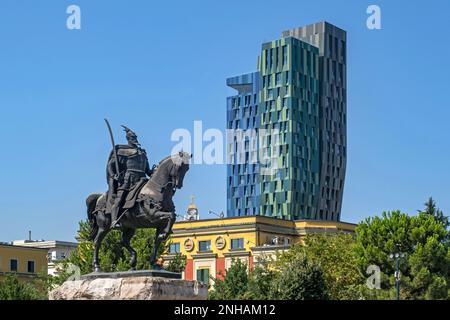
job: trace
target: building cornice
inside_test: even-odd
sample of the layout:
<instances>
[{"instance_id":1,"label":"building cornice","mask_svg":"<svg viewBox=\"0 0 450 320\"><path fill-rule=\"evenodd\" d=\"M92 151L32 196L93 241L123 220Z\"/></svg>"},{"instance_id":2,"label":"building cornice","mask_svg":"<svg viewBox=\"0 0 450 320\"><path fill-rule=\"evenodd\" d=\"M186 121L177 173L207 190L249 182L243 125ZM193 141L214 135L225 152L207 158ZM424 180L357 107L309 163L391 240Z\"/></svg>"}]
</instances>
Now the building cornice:
<instances>
[{"instance_id":1,"label":"building cornice","mask_svg":"<svg viewBox=\"0 0 450 320\"><path fill-rule=\"evenodd\" d=\"M224 253L223 254L224 257L241 257L250 256L250 251L246 251L245 249L243 250L239 250L231 251Z\"/></svg>"},{"instance_id":2,"label":"building cornice","mask_svg":"<svg viewBox=\"0 0 450 320\"><path fill-rule=\"evenodd\" d=\"M29 250L39 251L43 251L47 252L49 250L46 248L40 248L28 246L18 245L7 244L1 243L0 246L0 248L3 247L11 249L16 249Z\"/></svg>"},{"instance_id":3,"label":"building cornice","mask_svg":"<svg viewBox=\"0 0 450 320\"><path fill-rule=\"evenodd\" d=\"M266 246L257 246L249 248L254 252L267 251L269 251L287 250L291 248L291 245L268 245Z\"/></svg>"},{"instance_id":4,"label":"building cornice","mask_svg":"<svg viewBox=\"0 0 450 320\"><path fill-rule=\"evenodd\" d=\"M198 253L196 254L192 254L192 258L195 259L206 259L217 258L217 253Z\"/></svg>"}]
</instances>

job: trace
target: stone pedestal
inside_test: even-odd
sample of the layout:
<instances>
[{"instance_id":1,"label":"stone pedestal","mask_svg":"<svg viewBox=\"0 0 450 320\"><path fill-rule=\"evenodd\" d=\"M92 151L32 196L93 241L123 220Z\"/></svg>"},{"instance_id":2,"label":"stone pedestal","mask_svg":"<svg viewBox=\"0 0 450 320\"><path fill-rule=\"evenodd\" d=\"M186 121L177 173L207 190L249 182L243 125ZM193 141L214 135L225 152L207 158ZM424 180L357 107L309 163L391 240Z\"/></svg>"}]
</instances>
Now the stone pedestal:
<instances>
[{"instance_id":1,"label":"stone pedestal","mask_svg":"<svg viewBox=\"0 0 450 320\"><path fill-rule=\"evenodd\" d=\"M207 297L207 286L196 281L181 280L181 274L164 271L152 271L137 271L110 273L93 273L82 276L80 280L67 281L49 293L49 300L205 300Z\"/></svg>"}]
</instances>

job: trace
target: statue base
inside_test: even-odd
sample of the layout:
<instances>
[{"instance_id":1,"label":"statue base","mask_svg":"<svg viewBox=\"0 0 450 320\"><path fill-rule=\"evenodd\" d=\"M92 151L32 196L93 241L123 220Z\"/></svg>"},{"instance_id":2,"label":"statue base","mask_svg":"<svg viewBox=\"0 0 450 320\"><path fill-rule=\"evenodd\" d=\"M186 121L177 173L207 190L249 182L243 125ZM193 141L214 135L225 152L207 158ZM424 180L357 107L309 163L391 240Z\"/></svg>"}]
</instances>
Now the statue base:
<instances>
[{"instance_id":1,"label":"statue base","mask_svg":"<svg viewBox=\"0 0 450 320\"><path fill-rule=\"evenodd\" d=\"M67 281L49 293L49 300L206 300L208 292L207 286L197 281L185 280L181 280L181 274L169 272L162 270L150 270L146 271L135 271L108 273L93 273L82 276L80 280Z\"/></svg>"}]
</instances>

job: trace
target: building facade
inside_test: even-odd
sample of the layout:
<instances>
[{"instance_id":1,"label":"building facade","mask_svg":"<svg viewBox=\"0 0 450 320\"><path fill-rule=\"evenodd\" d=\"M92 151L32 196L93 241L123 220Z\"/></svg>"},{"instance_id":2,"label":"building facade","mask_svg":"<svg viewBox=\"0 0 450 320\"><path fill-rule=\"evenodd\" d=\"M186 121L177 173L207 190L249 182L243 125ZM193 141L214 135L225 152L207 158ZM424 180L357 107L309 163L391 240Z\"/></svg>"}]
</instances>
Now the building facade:
<instances>
[{"instance_id":1,"label":"building facade","mask_svg":"<svg viewBox=\"0 0 450 320\"><path fill-rule=\"evenodd\" d=\"M245 262L251 270L261 257L274 255L281 250L288 250L292 244L301 243L303 237L309 233L326 232L348 232L353 233L356 225L348 223L329 221L301 220L297 221L285 220L257 215L252 216L217 219L209 219L193 221L182 221L174 223L169 250L163 256L163 260L166 264L178 254L186 255L187 261L183 277L188 280L196 280L211 284L214 283L210 277L222 277L230 266L234 258Z\"/></svg>"},{"instance_id":2,"label":"building facade","mask_svg":"<svg viewBox=\"0 0 450 320\"><path fill-rule=\"evenodd\" d=\"M47 254L46 254L48 274L53 275L57 272L56 268L56 264L60 261L65 259L69 257L71 253L77 249L78 244L73 242L50 240L16 240L11 243L16 246L26 247L33 248L38 248L46 250Z\"/></svg>"},{"instance_id":3,"label":"building facade","mask_svg":"<svg viewBox=\"0 0 450 320\"><path fill-rule=\"evenodd\" d=\"M227 85L237 90L237 94L227 98L227 128L234 134L227 136L228 163L227 170L227 216L239 216L256 215L260 214L260 192L259 169L258 157L257 153L259 142L257 139L252 139L260 126L261 114L259 108L259 84L260 76L259 72L256 72L227 79ZM243 139L243 134L247 134L247 139Z\"/></svg>"},{"instance_id":4,"label":"building facade","mask_svg":"<svg viewBox=\"0 0 450 320\"><path fill-rule=\"evenodd\" d=\"M28 280L33 279L38 275L47 273L47 249L33 248L8 244L4 243L0 243L0 279L6 275L11 274L17 275L20 280Z\"/></svg>"},{"instance_id":5,"label":"building facade","mask_svg":"<svg viewBox=\"0 0 450 320\"><path fill-rule=\"evenodd\" d=\"M234 134L228 134L227 203L227 217L259 215L291 220L307 219L339 221L345 177L346 159L346 38L345 31L323 22L283 32L283 38L263 44L258 61L258 71L227 79L227 85L237 90L237 94L227 98L227 126Z\"/></svg>"},{"instance_id":6,"label":"building facade","mask_svg":"<svg viewBox=\"0 0 450 320\"><path fill-rule=\"evenodd\" d=\"M326 22L321 22L283 32L281 36L286 37L292 36L310 43L319 49L319 85L320 97L319 101L320 107L320 130L319 134L320 144L320 194L318 206L318 218L329 220L339 220L341 209L345 179L347 152L346 122L347 106L347 82L346 67L347 63L346 42L346 32L341 29Z\"/></svg>"}]
</instances>

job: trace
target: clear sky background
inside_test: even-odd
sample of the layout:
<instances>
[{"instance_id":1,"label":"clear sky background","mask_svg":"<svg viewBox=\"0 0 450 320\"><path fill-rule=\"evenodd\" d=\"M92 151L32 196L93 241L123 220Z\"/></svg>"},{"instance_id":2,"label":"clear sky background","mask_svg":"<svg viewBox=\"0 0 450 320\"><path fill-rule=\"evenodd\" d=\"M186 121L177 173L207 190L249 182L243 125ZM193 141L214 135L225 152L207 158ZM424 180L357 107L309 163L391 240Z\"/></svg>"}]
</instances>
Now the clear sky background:
<instances>
[{"instance_id":1,"label":"clear sky background","mask_svg":"<svg viewBox=\"0 0 450 320\"><path fill-rule=\"evenodd\" d=\"M106 116L112 123L117 142L126 142L119 124L126 124L137 132L153 163L168 155L175 143L170 141L171 132L178 127L193 130L193 120L202 120L204 128L225 129L226 96L233 92L224 85L227 77L255 70L261 43L280 38L282 30L326 20L348 31L348 159L342 216L342 220L356 222L386 210L399 209L414 214L431 194L446 214L450 213L450 140L449 120L450 58L449 24L450 4L449 0L435 1L296 0L292 1L235 0L183 1L1 0L0 5L0 170L0 240L24 239L32 229L34 239L74 240L78 222L86 217L85 198L91 192L106 190L105 163L111 146L103 120ZM224 166L193 165L187 176L184 188L176 194L177 213L185 212L191 193L196 195L201 217L208 218L208 208L217 212L226 210L226 170ZM380 5L382 12L382 30L371 31L366 28L366 7L371 4ZM66 28L66 7L71 4L80 5L82 14L82 29L71 31Z\"/></svg>"}]
</instances>

